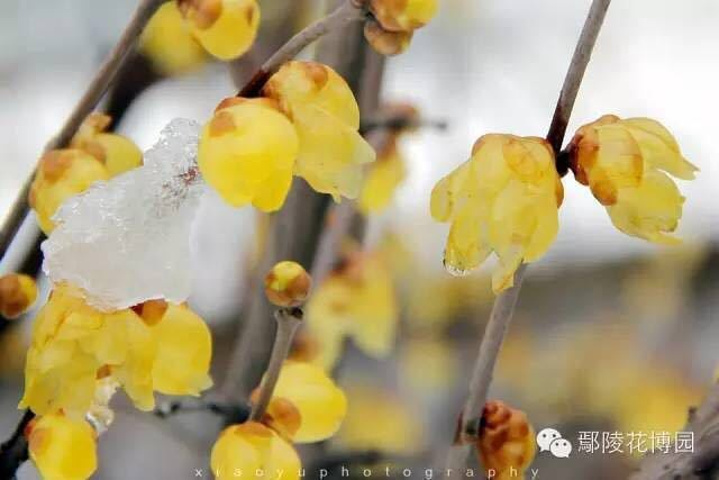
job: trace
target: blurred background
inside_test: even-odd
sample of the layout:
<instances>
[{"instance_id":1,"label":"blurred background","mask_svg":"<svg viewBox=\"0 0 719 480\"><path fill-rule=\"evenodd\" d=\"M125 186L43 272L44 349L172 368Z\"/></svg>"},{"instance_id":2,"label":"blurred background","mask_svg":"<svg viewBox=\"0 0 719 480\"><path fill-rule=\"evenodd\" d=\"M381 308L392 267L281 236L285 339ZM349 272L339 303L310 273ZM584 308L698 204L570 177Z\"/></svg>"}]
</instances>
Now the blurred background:
<instances>
[{"instance_id":1,"label":"blurred background","mask_svg":"<svg viewBox=\"0 0 719 480\"><path fill-rule=\"evenodd\" d=\"M685 424L688 407L700 400L713 379L719 350L718 298L719 170L715 112L719 111L719 64L713 61L719 41L719 3L714 1L614 0L574 109L568 133L606 113L657 118L674 133L686 157L702 170L695 181L678 185L687 199L679 232L685 244L668 250L619 233L587 189L566 175L559 236L547 255L529 269L512 327L501 355L491 396L526 411L536 430L552 425L571 439L580 431L675 432ZM428 198L434 183L468 157L475 138L490 132L544 136L590 1L542 0L442 0L438 18L417 33L408 52L388 60L381 92L382 100L411 102L424 118L448 122L445 132L425 127L400 137L399 151L408 172L386 211L370 217L365 257L366 279L387 278L387 295L369 296L368 322L391 322L390 351L379 358L349 340L334 373L350 397L350 413L343 430L320 451L308 451L307 458L335 458L373 450L422 467L442 465L493 297L489 283L492 261L470 277L454 278L443 269L441 259L448 226L431 221ZM134 0L1 0L0 39L0 216L5 214L46 142L54 135L133 12ZM176 116L205 121L219 100L234 93L235 83L294 31L316 17L323 8L321 0L260 0L264 22L255 50L231 66L208 61L183 74L169 75L147 58L139 58L124 77L129 87L113 91L108 107L118 122L117 128L144 149L154 144L162 127ZM217 369L225 364L254 256L257 215L252 209L232 209L210 194L204 200L193 231L194 288L190 303L215 330ZM194 478L194 468L204 468L220 422L203 411L165 420L132 410L118 397L116 424L102 439L100 467L94 478ZM9 434L21 414L15 409L22 390L22 372L32 313L1 328L0 341L0 431ZM576 455L564 462L542 454L534 461L541 478L624 478L638 459L626 454ZM0 273L17 268L26 260L26 248L15 246ZM20 470L20 479L38 478L29 463Z\"/></svg>"}]
</instances>

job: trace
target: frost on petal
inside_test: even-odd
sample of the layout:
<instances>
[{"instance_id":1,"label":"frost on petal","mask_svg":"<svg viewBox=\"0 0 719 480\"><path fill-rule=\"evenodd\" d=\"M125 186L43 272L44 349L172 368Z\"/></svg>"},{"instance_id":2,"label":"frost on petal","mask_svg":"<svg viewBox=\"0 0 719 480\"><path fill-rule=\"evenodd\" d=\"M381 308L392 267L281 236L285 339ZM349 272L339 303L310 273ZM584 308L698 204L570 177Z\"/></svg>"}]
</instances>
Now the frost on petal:
<instances>
[{"instance_id":1,"label":"frost on petal","mask_svg":"<svg viewBox=\"0 0 719 480\"><path fill-rule=\"evenodd\" d=\"M159 142L145 153L145 166L134 169L107 182L100 182L81 195L72 198L63 205L53 219L58 226L42 247L45 258L43 269L54 283L68 281L86 292L88 303L102 310L122 309L151 299L162 298L178 303L184 301L190 294L190 230L201 196L206 188L197 170L196 159L200 126L193 121L176 118L162 130Z\"/></svg>"}]
</instances>

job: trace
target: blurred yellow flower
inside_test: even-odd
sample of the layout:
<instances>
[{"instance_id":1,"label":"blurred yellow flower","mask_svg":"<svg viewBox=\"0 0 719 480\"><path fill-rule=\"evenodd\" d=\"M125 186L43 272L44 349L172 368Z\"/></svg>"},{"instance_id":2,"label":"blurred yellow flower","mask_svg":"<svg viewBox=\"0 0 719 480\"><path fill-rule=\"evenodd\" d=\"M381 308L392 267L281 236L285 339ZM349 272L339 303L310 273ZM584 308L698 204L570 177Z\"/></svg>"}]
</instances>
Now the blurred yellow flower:
<instances>
[{"instance_id":1,"label":"blurred yellow flower","mask_svg":"<svg viewBox=\"0 0 719 480\"><path fill-rule=\"evenodd\" d=\"M336 202L342 197L357 198L362 184L364 164L373 162L376 154L371 147L359 134L359 109L353 94L344 79L328 66L312 62L290 61L267 81L263 94L278 101L282 110L292 121L297 131L300 145L294 172L305 180L318 192L331 194Z\"/></svg>"},{"instance_id":2,"label":"blurred yellow flower","mask_svg":"<svg viewBox=\"0 0 719 480\"><path fill-rule=\"evenodd\" d=\"M386 147L378 153L377 159L368 171L357 204L358 209L365 215L381 212L387 207L392 199L397 188L406 176L406 169L402 158L398 150L397 137L393 136Z\"/></svg>"},{"instance_id":3,"label":"blurred yellow flower","mask_svg":"<svg viewBox=\"0 0 719 480\"><path fill-rule=\"evenodd\" d=\"M683 157L676 141L669 131L660 123L648 118L634 118L622 119L613 115L606 115L580 128L569 145L570 161L576 180L589 187L599 202L606 207L613 224L624 233L658 243L675 244L680 240L668 234L675 230L681 217L684 199L670 175L685 180L693 180L697 168Z\"/></svg>"},{"instance_id":4,"label":"blurred yellow flower","mask_svg":"<svg viewBox=\"0 0 719 480\"><path fill-rule=\"evenodd\" d=\"M120 135L106 132L111 122L111 117L101 113L91 113L84 121L70 143L71 148L77 148L83 150L93 156L105 166L110 178L142 165L143 155L139 148L129 139Z\"/></svg>"},{"instance_id":5,"label":"blurred yellow flower","mask_svg":"<svg viewBox=\"0 0 719 480\"><path fill-rule=\"evenodd\" d=\"M184 73L192 70L203 64L207 59L204 49L191 33L190 27L183 17L175 1L168 1L159 7L146 26L140 40L140 49L152 62L159 72L168 75L174 75Z\"/></svg>"},{"instance_id":6,"label":"blurred yellow flower","mask_svg":"<svg viewBox=\"0 0 719 480\"><path fill-rule=\"evenodd\" d=\"M415 30L424 26L436 15L438 8L438 0L407 0L403 1L391 0L370 0L369 4L371 12L374 18L369 20L365 26L365 35L369 43L380 53L386 55L393 55L403 52L407 48Z\"/></svg>"},{"instance_id":7,"label":"blurred yellow flower","mask_svg":"<svg viewBox=\"0 0 719 480\"><path fill-rule=\"evenodd\" d=\"M332 367L340 356L345 337L351 337L357 346L368 355L379 358L386 357L394 346L399 316L391 274L380 255L368 253L354 253L349 256L343 264L329 275L317 288L307 305L306 318L308 331L319 344L319 354L316 361L328 369Z\"/></svg>"},{"instance_id":8,"label":"blurred yellow flower","mask_svg":"<svg viewBox=\"0 0 719 480\"><path fill-rule=\"evenodd\" d=\"M80 149L62 149L48 152L40 159L35 177L31 186L28 201L35 212L38 223L43 232L49 236L55 226L51 219L60 205L69 198L84 191L96 181L109 179L109 172L100 161L93 156Z\"/></svg>"},{"instance_id":9,"label":"blurred yellow flower","mask_svg":"<svg viewBox=\"0 0 719 480\"><path fill-rule=\"evenodd\" d=\"M447 339L430 336L416 338L410 338L403 345L399 362L399 366L401 370L401 378L409 383L414 389L425 392L449 391L452 387L458 370L458 361L454 347Z\"/></svg>"},{"instance_id":10,"label":"blurred yellow flower","mask_svg":"<svg viewBox=\"0 0 719 480\"><path fill-rule=\"evenodd\" d=\"M84 420L73 420L61 414L48 414L33 420L28 429L28 449L30 457L45 480L83 480L89 478L97 468L96 435L91 426Z\"/></svg>"},{"instance_id":11,"label":"blurred yellow flower","mask_svg":"<svg viewBox=\"0 0 719 480\"><path fill-rule=\"evenodd\" d=\"M239 207L251 203L261 211L274 211L281 207L291 186L293 169L298 151L298 137L292 124L276 107L275 102L267 99L253 99L229 98L220 103L212 118L203 129L199 143L198 164L203 177L222 197L228 204Z\"/></svg>"},{"instance_id":12,"label":"blurred yellow flower","mask_svg":"<svg viewBox=\"0 0 719 480\"><path fill-rule=\"evenodd\" d=\"M418 415L414 415L408 405L389 391L367 386L356 386L348 388L347 392L350 399L347 417L336 437L336 441L342 448L353 451L378 450L387 453L401 455L410 455L418 452L425 446L424 430Z\"/></svg>"},{"instance_id":13,"label":"blurred yellow flower","mask_svg":"<svg viewBox=\"0 0 719 480\"><path fill-rule=\"evenodd\" d=\"M153 389L163 393L197 395L212 384L207 374L211 350L208 331L202 320L184 307L170 305L158 323L155 319L152 326L131 309L109 312L102 312L86 304L79 291L68 285L60 285L53 291L47 303L38 314L33 327L32 342L27 356L25 372L25 393L20 403L20 408L29 408L38 415L61 411L74 418L82 417L92 406L100 383L110 377L121 386L139 409L149 410L154 407Z\"/></svg>"},{"instance_id":14,"label":"blurred yellow flower","mask_svg":"<svg viewBox=\"0 0 719 480\"><path fill-rule=\"evenodd\" d=\"M520 137L509 135L490 134L482 137L474 144L472 158L437 183L431 195L431 213L434 219L441 222L450 222L451 226L444 254L444 262L450 273L463 274L481 264L493 250L498 256L499 266L493 274L492 287L496 294L514 285L514 273L521 263L535 261L548 250L558 231L558 210L563 198L563 188L555 167L553 150L545 140L534 137Z\"/></svg>"},{"instance_id":15,"label":"blurred yellow flower","mask_svg":"<svg viewBox=\"0 0 719 480\"><path fill-rule=\"evenodd\" d=\"M177 0L180 11L188 23L191 32L200 43L209 53L218 58L226 61L238 57L248 51L254 42L260 22L260 10L255 0Z\"/></svg>"},{"instance_id":16,"label":"blurred yellow flower","mask_svg":"<svg viewBox=\"0 0 719 480\"><path fill-rule=\"evenodd\" d=\"M286 361L282 368L279 379L273 394L273 400L280 399L288 401L296 408L300 418L299 428L285 426L282 430L290 432L294 431L289 439L297 443L311 443L327 439L336 433L345 417L347 408L347 400L343 391L335 385L322 368L308 363L292 361ZM293 414L284 417L294 424ZM274 423L283 424L282 418L274 418ZM272 417L272 403L268 411Z\"/></svg>"},{"instance_id":17,"label":"blurred yellow flower","mask_svg":"<svg viewBox=\"0 0 719 480\"><path fill-rule=\"evenodd\" d=\"M0 276L0 315L7 319L14 319L26 312L32 307L37 297L38 291L35 281L32 277L24 274L11 273Z\"/></svg>"},{"instance_id":18,"label":"blurred yellow flower","mask_svg":"<svg viewBox=\"0 0 719 480\"><path fill-rule=\"evenodd\" d=\"M230 426L223 431L214 445L211 454L211 468L216 479L235 478L239 476L259 476L271 480L291 480L299 478L301 466L300 459L292 445L282 438L271 429L259 423L250 421L242 424Z\"/></svg>"},{"instance_id":19,"label":"blurred yellow flower","mask_svg":"<svg viewBox=\"0 0 719 480\"><path fill-rule=\"evenodd\" d=\"M536 452L535 435L534 430L529 422L525 413L496 400L492 400L487 402L483 410L479 437L476 443L477 450L484 468L496 472L495 478L502 480L513 478L523 478L523 474L533 461Z\"/></svg>"}]
</instances>

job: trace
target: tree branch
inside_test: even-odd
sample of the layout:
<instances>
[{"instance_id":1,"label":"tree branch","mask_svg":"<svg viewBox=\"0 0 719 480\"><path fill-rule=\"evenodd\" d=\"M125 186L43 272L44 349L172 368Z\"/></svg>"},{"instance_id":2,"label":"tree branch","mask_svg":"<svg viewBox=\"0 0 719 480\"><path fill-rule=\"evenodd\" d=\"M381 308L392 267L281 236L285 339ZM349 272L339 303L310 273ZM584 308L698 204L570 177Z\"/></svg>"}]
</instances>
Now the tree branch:
<instances>
[{"instance_id":1,"label":"tree branch","mask_svg":"<svg viewBox=\"0 0 719 480\"><path fill-rule=\"evenodd\" d=\"M94 109L116 77L121 68L130 57L129 53L133 51L146 24L163 0L141 0L130 21L116 44L102 64L79 101L76 105L59 132L46 146L44 151L66 147L85 118ZM7 216L0 229L0 260L4 257L13 239L29 210L28 196L35 173L35 168L30 176L26 179Z\"/></svg>"},{"instance_id":2,"label":"tree branch","mask_svg":"<svg viewBox=\"0 0 719 480\"><path fill-rule=\"evenodd\" d=\"M719 471L719 384L715 383L701 405L694 410L690 410L689 420L683 430L694 434L694 442L692 451L668 454L656 453L646 456L640 464L639 471L632 476L631 480L696 480L714 478Z\"/></svg>"},{"instance_id":3,"label":"tree branch","mask_svg":"<svg viewBox=\"0 0 719 480\"><path fill-rule=\"evenodd\" d=\"M363 20L366 14L362 7L351 0L347 0L329 14L310 25L295 35L267 60L237 95L241 97L250 97L258 95L260 91L269 78L285 63L293 59L306 47L326 34L332 31L337 31L353 22Z\"/></svg>"},{"instance_id":4,"label":"tree branch","mask_svg":"<svg viewBox=\"0 0 719 480\"><path fill-rule=\"evenodd\" d=\"M469 423L478 421L487 398L497 358L513 315L514 310L527 266L522 263L515 273L514 286L500 294L495 301L481 343L469 386L469 393L460 416L456 445L451 447L447 461L447 469L457 469L465 465L469 449L465 444L468 440L466 431L478 431L477 426ZM555 152L559 152L566 132L568 122L586 69L611 0L593 0L570 65L567 71L547 137Z\"/></svg>"}]
</instances>

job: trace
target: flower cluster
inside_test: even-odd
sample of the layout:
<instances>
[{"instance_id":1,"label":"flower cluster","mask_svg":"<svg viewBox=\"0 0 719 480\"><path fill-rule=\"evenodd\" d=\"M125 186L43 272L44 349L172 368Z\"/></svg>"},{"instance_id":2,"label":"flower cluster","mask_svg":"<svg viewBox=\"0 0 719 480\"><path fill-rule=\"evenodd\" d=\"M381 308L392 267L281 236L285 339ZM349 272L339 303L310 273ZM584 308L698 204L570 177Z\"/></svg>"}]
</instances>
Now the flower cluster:
<instances>
[{"instance_id":1,"label":"flower cluster","mask_svg":"<svg viewBox=\"0 0 719 480\"><path fill-rule=\"evenodd\" d=\"M367 40L375 50L384 55L395 55L403 52L408 48L415 30L424 26L435 16L438 9L438 0L369 0L369 7L373 18L366 22L364 32Z\"/></svg>"},{"instance_id":2,"label":"flower cluster","mask_svg":"<svg viewBox=\"0 0 719 480\"><path fill-rule=\"evenodd\" d=\"M483 410L480 430L476 445L483 467L497 473L496 479L522 478L524 472L529 466L534 458L536 452L535 433L524 412L513 408L500 401L494 400L486 403Z\"/></svg>"},{"instance_id":3,"label":"flower cluster","mask_svg":"<svg viewBox=\"0 0 719 480\"><path fill-rule=\"evenodd\" d=\"M481 137L474 145L471 159L442 179L434 188L431 199L431 213L435 220L452 223L445 250L444 263L450 271L462 274L476 267L494 251L499 259L499 267L492 276L492 288L496 293L513 286L514 273L521 263L535 261L547 251L558 231L558 209L563 199L563 188L555 166L553 149L545 140L535 137L519 137L511 135L490 134Z\"/></svg>"},{"instance_id":4,"label":"flower cluster","mask_svg":"<svg viewBox=\"0 0 719 480\"><path fill-rule=\"evenodd\" d=\"M71 141L69 148L49 151L40 159L35 177L30 189L29 203L36 213L38 222L44 233L49 234L54 228L52 217L61 204L69 198L85 190L96 181L108 179L142 164L142 153L134 143L122 136L105 132L112 120L105 114L93 113L86 118L75 137Z\"/></svg>"},{"instance_id":5,"label":"flower cluster","mask_svg":"<svg viewBox=\"0 0 719 480\"><path fill-rule=\"evenodd\" d=\"M359 134L359 109L350 88L342 78L330 68L318 63L293 61L288 63L269 79L263 90L264 97L253 99L235 97L223 100L218 106L212 118L205 126L201 136L198 155L199 168L206 181L230 204L237 207L251 204L262 211L274 211L281 208L289 191L293 175L301 176L318 192L331 194L337 202L341 197L356 198L359 193L363 176L363 165L374 161L375 153Z\"/></svg>"},{"instance_id":6,"label":"flower cluster","mask_svg":"<svg viewBox=\"0 0 719 480\"><path fill-rule=\"evenodd\" d=\"M10 273L0 277L0 315L6 319L12 319L16 318L29 310L35 302L38 293L36 284L33 278L27 275L22 274Z\"/></svg>"},{"instance_id":7,"label":"flower cluster","mask_svg":"<svg viewBox=\"0 0 719 480\"><path fill-rule=\"evenodd\" d=\"M569 145L570 164L577 181L590 187L593 194L601 204L605 206L613 224L624 233L658 243L676 244L678 239L668 234L675 230L681 217L684 199L670 175L685 180L693 180L697 168L684 158L675 139L667 129L658 122L647 118L634 118L622 119L613 115L606 115L580 128Z\"/></svg>"},{"instance_id":8,"label":"flower cluster","mask_svg":"<svg viewBox=\"0 0 719 480\"><path fill-rule=\"evenodd\" d=\"M345 395L324 372L321 368L306 363L287 361L283 366L271 400L267 410L261 421L251 421L228 427L221 433L212 450L211 465L216 478L231 478L234 472L266 472L267 478L300 478L301 463L292 443L310 443L324 440L332 436L338 430L347 411L347 401ZM256 390L253 394L254 399L260 391Z\"/></svg>"},{"instance_id":9,"label":"flower cluster","mask_svg":"<svg viewBox=\"0 0 719 480\"><path fill-rule=\"evenodd\" d=\"M185 306L169 304L162 301L150 301L135 308L111 312L102 312L87 304L79 291L69 285L60 285L55 289L35 320L31 345L27 355L25 394L19 406L29 408L38 415L52 414L61 411L75 419L84 415L92 408L98 390L104 383L111 382L122 387L138 408L148 411L154 407L153 391L176 395L197 395L212 384L207 372L211 355L211 339L209 330L202 319Z\"/></svg>"},{"instance_id":10,"label":"flower cluster","mask_svg":"<svg viewBox=\"0 0 719 480\"><path fill-rule=\"evenodd\" d=\"M374 357L386 357L394 346L399 316L392 276L380 254L353 252L320 284L308 303L306 318L309 335L316 341L319 347L315 361L327 368L331 368L340 356L345 338L352 338L357 346L366 353Z\"/></svg>"}]
</instances>

